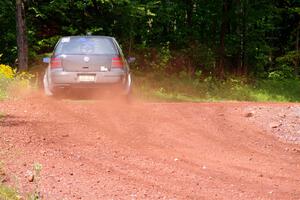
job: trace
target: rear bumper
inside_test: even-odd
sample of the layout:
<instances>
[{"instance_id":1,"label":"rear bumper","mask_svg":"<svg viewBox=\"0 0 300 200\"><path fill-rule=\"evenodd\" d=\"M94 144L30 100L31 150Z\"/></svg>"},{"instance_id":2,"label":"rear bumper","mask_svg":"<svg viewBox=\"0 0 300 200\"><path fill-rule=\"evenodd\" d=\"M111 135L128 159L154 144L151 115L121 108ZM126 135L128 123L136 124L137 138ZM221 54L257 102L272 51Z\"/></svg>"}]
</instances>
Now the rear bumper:
<instances>
[{"instance_id":1,"label":"rear bumper","mask_svg":"<svg viewBox=\"0 0 300 200\"><path fill-rule=\"evenodd\" d=\"M81 75L90 75L95 76L95 80L93 82L89 82L89 84L93 84L110 83L117 83L124 82L127 74L122 70L117 70L106 72L67 72L59 70L53 71L55 70L51 71L51 79L53 84L55 85L64 84L69 84L67 85L74 84L81 84L79 77Z\"/></svg>"},{"instance_id":2,"label":"rear bumper","mask_svg":"<svg viewBox=\"0 0 300 200\"><path fill-rule=\"evenodd\" d=\"M51 83L51 87L53 91L67 88L74 89L86 88L89 89L110 89L112 88L120 90L121 93L127 94L130 92L131 84L131 75L126 73L122 70L117 70L106 72L68 72L57 70L53 70L50 75ZM95 80L90 82L82 82L78 79L80 75L91 75L95 77Z\"/></svg>"}]
</instances>

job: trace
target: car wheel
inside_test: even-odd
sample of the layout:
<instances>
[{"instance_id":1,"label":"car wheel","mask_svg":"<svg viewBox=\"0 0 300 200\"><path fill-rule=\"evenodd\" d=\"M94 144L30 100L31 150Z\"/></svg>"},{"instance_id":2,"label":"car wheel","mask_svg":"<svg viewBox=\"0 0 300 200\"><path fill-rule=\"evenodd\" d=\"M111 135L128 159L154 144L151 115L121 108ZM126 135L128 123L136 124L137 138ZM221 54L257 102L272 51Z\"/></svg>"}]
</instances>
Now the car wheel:
<instances>
[{"instance_id":1,"label":"car wheel","mask_svg":"<svg viewBox=\"0 0 300 200\"><path fill-rule=\"evenodd\" d=\"M132 101L132 90L131 83L132 85L131 75L129 74L127 78L127 82L125 90L124 99L126 103L131 103Z\"/></svg>"},{"instance_id":2,"label":"car wheel","mask_svg":"<svg viewBox=\"0 0 300 200\"><path fill-rule=\"evenodd\" d=\"M53 96L53 93L50 89L49 84L47 79L47 75L45 74L43 79L44 93L46 96Z\"/></svg>"}]
</instances>

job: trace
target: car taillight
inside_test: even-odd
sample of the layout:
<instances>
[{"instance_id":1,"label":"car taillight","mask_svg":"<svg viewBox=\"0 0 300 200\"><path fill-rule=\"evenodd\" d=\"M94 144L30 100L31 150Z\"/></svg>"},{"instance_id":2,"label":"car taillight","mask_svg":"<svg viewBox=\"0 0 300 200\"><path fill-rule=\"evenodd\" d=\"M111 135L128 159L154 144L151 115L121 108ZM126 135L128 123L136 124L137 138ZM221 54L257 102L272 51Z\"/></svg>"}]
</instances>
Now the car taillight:
<instances>
[{"instance_id":1,"label":"car taillight","mask_svg":"<svg viewBox=\"0 0 300 200\"><path fill-rule=\"evenodd\" d=\"M112 58L112 68L123 68L124 66L124 64L122 58L118 57L114 57L116 58Z\"/></svg>"},{"instance_id":2,"label":"car taillight","mask_svg":"<svg viewBox=\"0 0 300 200\"><path fill-rule=\"evenodd\" d=\"M61 68L62 67L62 63L61 58L51 58L50 67L53 68Z\"/></svg>"}]
</instances>

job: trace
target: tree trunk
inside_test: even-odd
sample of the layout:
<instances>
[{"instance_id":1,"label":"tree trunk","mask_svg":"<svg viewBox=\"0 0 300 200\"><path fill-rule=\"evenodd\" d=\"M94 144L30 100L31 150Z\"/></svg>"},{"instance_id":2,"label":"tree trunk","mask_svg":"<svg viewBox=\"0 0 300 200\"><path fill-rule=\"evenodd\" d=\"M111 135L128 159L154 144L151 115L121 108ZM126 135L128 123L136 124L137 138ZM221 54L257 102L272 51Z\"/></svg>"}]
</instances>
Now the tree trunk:
<instances>
[{"instance_id":1,"label":"tree trunk","mask_svg":"<svg viewBox=\"0 0 300 200\"><path fill-rule=\"evenodd\" d=\"M297 28L296 35L296 56L294 70L295 75L298 76L299 72L299 35L300 23Z\"/></svg>"},{"instance_id":2,"label":"tree trunk","mask_svg":"<svg viewBox=\"0 0 300 200\"><path fill-rule=\"evenodd\" d=\"M28 70L28 48L26 32L25 14L24 1L22 0L16 0L16 12L17 36L18 56L18 70L20 71L24 71Z\"/></svg>"},{"instance_id":3,"label":"tree trunk","mask_svg":"<svg viewBox=\"0 0 300 200\"><path fill-rule=\"evenodd\" d=\"M228 19L228 0L223 0L223 4L222 15L221 23L220 40L220 45L218 53L217 70L216 72L218 77L221 79L224 79L225 75L225 66L224 68L225 62L225 38L227 29Z\"/></svg>"},{"instance_id":4,"label":"tree trunk","mask_svg":"<svg viewBox=\"0 0 300 200\"><path fill-rule=\"evenodd\" d=\"M237 74L240 75L246 75L248 70L247 71L247 67L245 64L245 45L246 27L246 9L247 1L242 1L238 0L239 10L239 16L238 14L239 19L238 28L238 32L240 39L239 51L238 66Z\"/></svg>"},{"instance_id":5,"label":"tree trunk","mask_svg":"<svg viewBox=\"0 0 300 200\"><path fill-rule=\"evenodd\" d=\"M248 68L245 61L246 57L246 40L247 28L247 24L246 18L247 14L246 13L246 8L248 0L243 3L242 16L242 29L241 46L241 66L243 70L242 70L244 75L247 75L248 73Z\"/></svg>"},{"instance_id":6,"label":"tree trunk","mask_svg":"<svg viewBox=\"0 0 300 200\"><path fill-rule=\"evenodd\" d=\"M92 0L93 5L95 9L96 10L98 15L101 16L101 14L102 14L99 6L96 0Z\"/></svg>"},{"instance_id":7,"label":"tree trunk","mask_svg":"<svg viewBox=\"0 0 300 200\"><path fill-rule=\"evenodd\" d=\"M242 75L242 54L243 44L242 27L242 11L242 4L241 0L237 0L235 1L237 12L236 10L237 15L236 16L237 20L236 33L239 37L239 50L237 54L234 58L235 60L236 70L235 72L238 76Z\"/></svg>"},{"instance_id":8,"label":"tree trunk","mask_svg":"<svg viewBox=\"0 0 300 200\"><path fill-rule=\"evenodd\" d=\"M185 23L187 32L186 31L187 35L187 39L189 43L193 41L194 38L192 37L194 36L193 31L193 14L194 4L193 0L186 0L184 1L185 5L186 15Z\"/></svg>"},{"instance_id":9,"label":"tree trunk","mask_svg":"<svg viewBox=\"0 0 300 200\"><path fill-rule=\"evenodd\" d=\"M192 21L193 13L194 4L193 0L187 0L185 1L186 7L186 23L189 28L192 29L193 25Z\"/></svg>"}]
</instances>

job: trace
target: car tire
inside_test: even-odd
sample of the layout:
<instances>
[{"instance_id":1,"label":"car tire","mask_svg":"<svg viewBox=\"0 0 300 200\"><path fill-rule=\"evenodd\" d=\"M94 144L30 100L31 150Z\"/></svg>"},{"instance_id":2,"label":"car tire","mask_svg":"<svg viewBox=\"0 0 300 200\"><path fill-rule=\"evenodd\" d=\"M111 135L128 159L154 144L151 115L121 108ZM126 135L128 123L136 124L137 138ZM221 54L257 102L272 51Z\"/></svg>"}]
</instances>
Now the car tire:
<instances>
[{"instance_id":1,"label":"car tire","mask_svg":"<svg viewBox=\"0 0 300 200\"><path fill-rule=\"evenodd\" d=\"M45 74L43 79L44 93L46 96L53 96L53 93L50 89L49 84L47 79L47 75Z\"/></svg>"},{"instance_id":2,"label":"car tire","mask_svg":"<svg viewBox=\"0 0 300 200\"><path fill-rule=\"evenodd\" d=\"M131 84L132 84L131 74L128 74L126 87L125 91L126 90L124 97L125 102L130 104L131 102L132 104L132 88Z\"/></svg>"}]
</instances>

